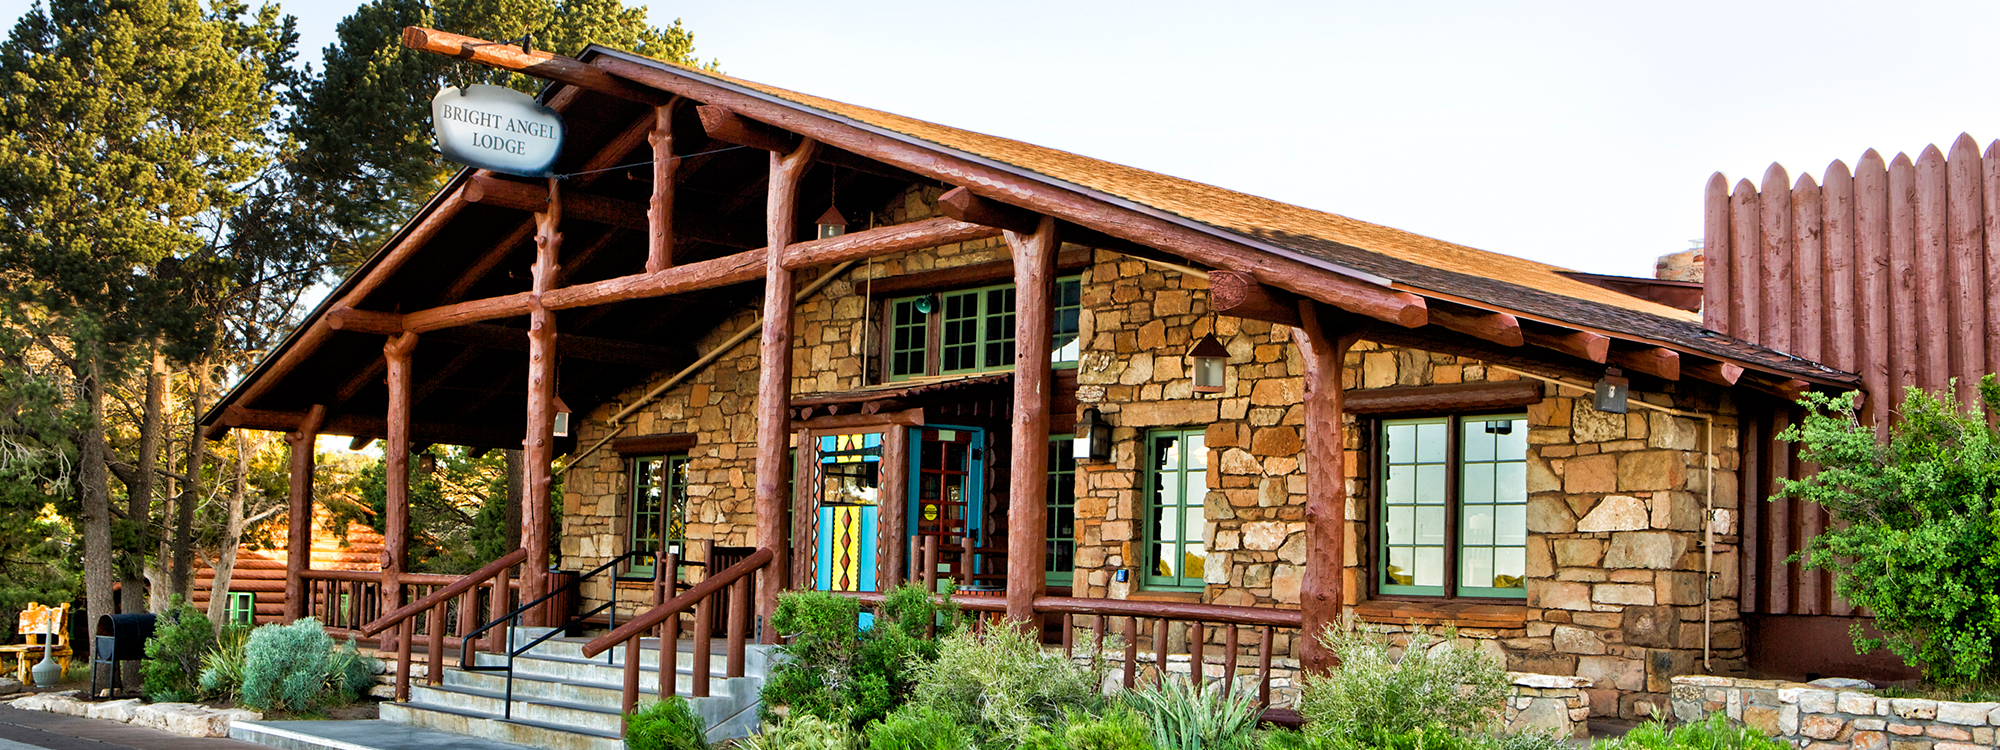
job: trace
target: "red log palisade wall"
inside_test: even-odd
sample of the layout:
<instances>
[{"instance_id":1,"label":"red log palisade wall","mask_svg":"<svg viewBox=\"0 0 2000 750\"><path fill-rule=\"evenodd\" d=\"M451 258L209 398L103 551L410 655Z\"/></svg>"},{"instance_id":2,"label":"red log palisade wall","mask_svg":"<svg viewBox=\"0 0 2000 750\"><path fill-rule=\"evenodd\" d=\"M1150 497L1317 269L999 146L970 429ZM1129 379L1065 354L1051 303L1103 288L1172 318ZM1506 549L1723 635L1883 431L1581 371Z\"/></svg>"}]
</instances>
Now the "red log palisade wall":
<instances>
[{"instance_id":1,"label":"red log palisade wall","mask_svg":"<svg viewBox=\"0 0 2000 750\"><path fill-rule=\"evenodd\" d=\"M1988 372L2000 371L2000 298L2000 141L1981 151L1972 136L1961 134L1946 152L1932 144L1913 159L1904 153L1887 160L1871 148L1852 169L1835 160L1817 181L1810 174L1793 179L1774 163L1757 186L1745 178L1732 187L1720 172L1710 178L1705 194L1705 325L1712 329L1861 375L1868 396L1863 415L1880 427L1910 386L1940 391L1957 379L1960 399L1977 399L1971 384ZM1776 478L1803 475L1794 448L1773 438L1797 417L1795 411L1774 400L1745 425L1742 480L1744 552L1741 606L1745 612L1769 615L1855 615L1854 608L1833 595L1830 575L1789 564L1786 558L1825 528L1829 518L1818 506L1784 499L1769 502Z\"/></svg>"}]
</instances>

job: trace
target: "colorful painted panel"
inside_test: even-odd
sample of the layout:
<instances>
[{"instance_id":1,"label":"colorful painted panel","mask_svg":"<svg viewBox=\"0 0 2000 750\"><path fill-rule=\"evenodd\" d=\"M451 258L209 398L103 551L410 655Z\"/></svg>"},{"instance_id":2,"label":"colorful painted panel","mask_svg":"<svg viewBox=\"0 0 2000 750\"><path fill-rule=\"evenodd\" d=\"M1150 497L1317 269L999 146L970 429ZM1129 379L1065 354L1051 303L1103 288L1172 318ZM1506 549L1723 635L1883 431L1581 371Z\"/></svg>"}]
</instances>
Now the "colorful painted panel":
<instances>
[{"instance_id":1,"label":"colorful painted panel","mask_svg":"<svg viewBox=\"0 0 2000 750\"><path fill-rule=\"evenodd\" d=\"M830 591L875 591L876 587L877 508L873 506L823 506L818 513L818 557L816 589Z\"/></svg>"}]
</instances>

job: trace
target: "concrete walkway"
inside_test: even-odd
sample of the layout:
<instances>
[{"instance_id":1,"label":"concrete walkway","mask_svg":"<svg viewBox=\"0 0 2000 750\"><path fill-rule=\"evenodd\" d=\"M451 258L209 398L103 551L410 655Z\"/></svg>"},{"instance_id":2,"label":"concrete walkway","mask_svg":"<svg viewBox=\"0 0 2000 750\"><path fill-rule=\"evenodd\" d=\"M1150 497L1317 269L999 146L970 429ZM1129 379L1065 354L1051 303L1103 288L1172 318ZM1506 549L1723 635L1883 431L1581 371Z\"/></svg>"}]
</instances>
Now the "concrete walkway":
<instances>
[{"instance_id":1,"label":"concrete walkway","mask_svg":"<svg viewBox=\"0 0 2000 750\"><path fill-rule=\"evenodd\" d=\"M529 750L527 746L449 733L380 720L351 720L347 721L267 721L238 723L232 729L232 735L256 741L259 745L297 750ZM1 745L0 750L10 750Z\"/></svg>"},{"instance_id":2,"label":"concrete walkway","mask_svg":"<svg viewBox=\"0 0 2000 750\"><path fill-rule=\"evenodd\" d=\"M256 750L258 746L223 738L190 738L114 721L92 719L0 706L0 750Z\"/></svg>"}]
</instances>

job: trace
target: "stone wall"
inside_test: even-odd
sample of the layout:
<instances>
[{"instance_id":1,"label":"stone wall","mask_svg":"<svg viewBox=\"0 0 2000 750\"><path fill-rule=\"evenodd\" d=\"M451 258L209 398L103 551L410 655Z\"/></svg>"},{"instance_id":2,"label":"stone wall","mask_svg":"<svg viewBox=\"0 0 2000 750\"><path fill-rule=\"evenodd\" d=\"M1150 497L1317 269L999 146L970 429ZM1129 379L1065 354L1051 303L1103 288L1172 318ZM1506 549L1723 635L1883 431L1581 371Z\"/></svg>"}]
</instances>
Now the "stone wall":
<instances>
[{"instance_id":1,"label":"stone wall","mask_svg":"<svg viewBox=\"0 0 2000 750\"><path fill-rule=\"evenodd\" d=\"M1994 748L2000 736L2000 703L1965 703L1919 699L1877 697L1861 688L1865 680L1823 680L1807 683L1692 675L1673 678L1672 711L1679 721L1699 721L1715 711L1806 750L1980 750Z\"/></svg>"}]
</instances>

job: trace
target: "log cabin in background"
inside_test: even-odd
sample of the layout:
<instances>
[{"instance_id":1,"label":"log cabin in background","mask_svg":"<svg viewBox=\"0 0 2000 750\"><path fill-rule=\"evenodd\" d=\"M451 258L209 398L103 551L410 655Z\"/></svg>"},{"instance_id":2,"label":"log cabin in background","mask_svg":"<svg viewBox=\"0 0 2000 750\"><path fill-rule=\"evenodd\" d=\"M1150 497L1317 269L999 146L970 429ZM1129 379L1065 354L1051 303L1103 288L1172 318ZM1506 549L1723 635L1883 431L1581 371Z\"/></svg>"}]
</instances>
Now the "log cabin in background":
<instances>
[{"instance_id":1,"label":"log cabin in background","mask_svg":"<svg viewBox=\"0 0 2000 750\"><path fill-rule=\"evenodd\" d=\"M289 530L285 519L278 519L266 530L273 542L267 545L248 542L239 545L225 594L228 598L224 612L229 624L264 624L285 621ZM324 508L316 506L309 569L350 572L364 576L380 576L384 538L374 528L349 520L344 534L335 534ZM350 626L357 615L375 611L378 602L369 596L372 592L332 591L333 600L330 609L324 602L313 608L337 626ZM207 612L216 569L210 564L197 569L190 604Z\"/></svg>"},{"instance_id":2,"label":"log cabin in background","mask_svg":"<svg viewBox=\"0 0 2000 750\"><path fill-rule=\"evenodd\" d=\"M569 138L554 181L463 171L203 419L213 437L234 428L292 431L295 448L324 433L387 440L389 498L381 616L360 629L406 657L419 637L434 654L469 636L497 646L487 621L558 591L579 593L577 606L529 608L528 624L609 628L581 650L593 656L646 633L728 635L731 674L741 674L741 641L774 639L762 622L785 589L879 592L902 580L960 579L968 608L1044 624L1052 642L1085 648L1107 633L1126 638L1128 653L1168 651L1267 689L1274 669L1330 667L1312 633L1347 615L1392 628L1447 622L1516 671L1589 677L1594 712L1630 717L1662 711L1672 675L1757 671L1740 615L1741 592L1766 572L1742 566L1740 508L1761 503L1764 485L1739 480L1744 460L1761 456L1739 425L1769 421L1803 391L1856 389L1857 375L1704 328L1687 285L1583 274L1203 184L594 47L574 59L410 28L406 45L549 79L542 99L566 116ZM522 549L459 581L404 573L408 447L434 443L527 450L529 476ZM295 451L292 512L310 512L311 451ZM1595 408L1598 388L1630 388L1624 413ZM1226 360L1198 387L1193 356L1218 348ZM323 572L293 567L291 591L339 582ZM632 648L624 689L630 702L641 674ZM693 651L698 675L708 672L706 641Z\"/></svg>"}]
</instances>

